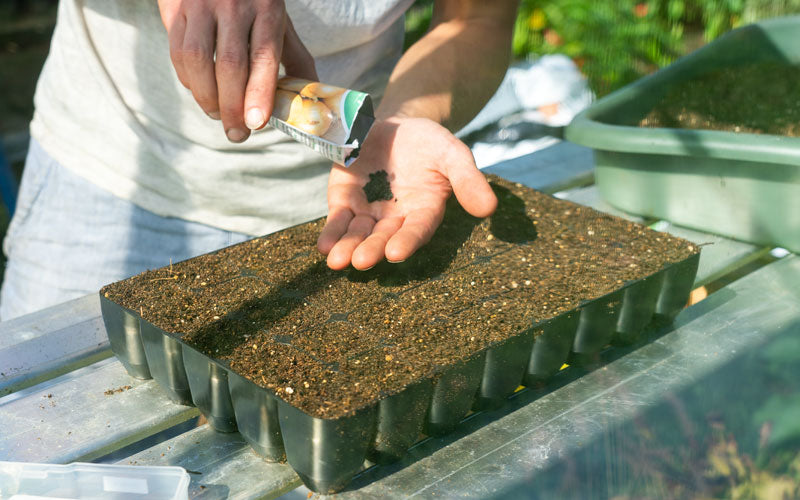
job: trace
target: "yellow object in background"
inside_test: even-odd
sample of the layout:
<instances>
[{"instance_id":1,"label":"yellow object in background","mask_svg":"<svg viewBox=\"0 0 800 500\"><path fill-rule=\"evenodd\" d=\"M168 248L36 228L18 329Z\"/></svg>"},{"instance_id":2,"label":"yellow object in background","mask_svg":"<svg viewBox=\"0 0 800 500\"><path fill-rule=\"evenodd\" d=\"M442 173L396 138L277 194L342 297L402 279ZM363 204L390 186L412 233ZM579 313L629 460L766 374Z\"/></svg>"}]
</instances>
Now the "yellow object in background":
<instances>
[{"instance_id":1,"label":"yellow object in background","mask_svg":"<svg viewBox=\"0 0 800 500\"><path fill-rule=\"evenodd\" d=\"M531 29L537 31L543 29L546 25L546 17L542 9L536 8L538 9L534 9L529 19L528 24Z\"/></svg>"}]
</instances>

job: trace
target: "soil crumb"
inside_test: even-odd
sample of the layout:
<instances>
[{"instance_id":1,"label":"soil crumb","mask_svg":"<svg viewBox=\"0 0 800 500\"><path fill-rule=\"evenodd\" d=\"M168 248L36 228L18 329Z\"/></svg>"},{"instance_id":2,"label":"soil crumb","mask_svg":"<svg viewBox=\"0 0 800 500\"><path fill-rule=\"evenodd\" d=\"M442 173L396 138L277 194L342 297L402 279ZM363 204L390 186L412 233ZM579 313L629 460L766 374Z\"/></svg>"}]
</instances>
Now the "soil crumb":
<instances>
[{"instance_id":1,"label":"soil crumb","mask_svg":"<svg viewBox=\"0 0 800 500\"><path fill-rule=\"evenodd\" d=\"M369 181L363 188L369 203L380 200L390 201L394 196L391 190L387 172L382 170L369 174Z\"/></svg>"},{"instance_id":2,"label":"soil crumb","mask_svg":"<svg viewBox=\"0 0 800 500\"><path fill-rule=\"evenodd\" d=\"M114 389L109 389L105 391L104 390L104 395L109 396L114 395L114 394L123 392L132 388L133 387L129 385L125 385Z\"/></svg>"}]
</instances>

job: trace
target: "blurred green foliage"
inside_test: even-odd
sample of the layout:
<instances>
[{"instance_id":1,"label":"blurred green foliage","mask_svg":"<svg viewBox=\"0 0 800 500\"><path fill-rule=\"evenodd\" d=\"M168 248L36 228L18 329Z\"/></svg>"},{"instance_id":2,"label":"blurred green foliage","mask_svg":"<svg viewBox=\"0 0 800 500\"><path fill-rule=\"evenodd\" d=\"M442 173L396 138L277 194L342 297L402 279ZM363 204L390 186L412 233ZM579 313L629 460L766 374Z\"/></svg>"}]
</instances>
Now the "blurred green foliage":
<instances>
[{"instance_id":1,"label":"blurred green foliage","mask_svg":"<svg viewBox=\"0 0 800 500\"><path fill-rule=\"evenodd\" d=\"M560 52L572 58L587 76L593 90L599 95L603 95L668 64L678 57L733 28L761 19L800 12L800 0L521 0L513 41L514 57L521 59ZM418 0L406 16L406 47L422 36L429 26L434 0Z\"/></svg>"}]
</instances>

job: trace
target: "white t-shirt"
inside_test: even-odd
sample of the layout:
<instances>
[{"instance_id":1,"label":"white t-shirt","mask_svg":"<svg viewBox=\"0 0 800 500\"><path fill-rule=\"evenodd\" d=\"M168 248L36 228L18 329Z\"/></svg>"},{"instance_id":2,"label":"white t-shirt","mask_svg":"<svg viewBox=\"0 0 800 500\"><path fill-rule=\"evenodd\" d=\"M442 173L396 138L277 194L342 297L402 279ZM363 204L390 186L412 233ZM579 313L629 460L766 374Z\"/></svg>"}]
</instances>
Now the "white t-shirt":
<instances>
[{"instance_id":1,"label":"white t-shirt","mask_svg":"<svg viewBox=\"0 0 800 500\"><path fill-rule=\"evenodd\" d=\"M227 142L221 122L209 119L177 79L169 58L168 41L155 0L61 0L51 48L37 87L31 134L58 163L95 184L158 215L178 217L225 229L255 235L264 234L323 215L327 211L326 188L330 162L272 128L254 133L243 145ZM404 33L403 14L414 0L288 0L285 6L299 35L315 59L321 82L369 92L378 99L401 52Z\"/></svg>"}]
</instances>

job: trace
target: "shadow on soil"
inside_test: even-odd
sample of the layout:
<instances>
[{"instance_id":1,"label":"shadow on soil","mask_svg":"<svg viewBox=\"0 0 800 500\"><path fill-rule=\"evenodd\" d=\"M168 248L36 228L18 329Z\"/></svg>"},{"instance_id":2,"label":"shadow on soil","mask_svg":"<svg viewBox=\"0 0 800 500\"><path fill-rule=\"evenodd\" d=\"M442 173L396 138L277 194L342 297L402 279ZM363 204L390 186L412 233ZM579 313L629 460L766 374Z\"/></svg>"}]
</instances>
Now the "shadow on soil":
<instances>
[{"instance_id":1,"label":"shadow on soil","mask_svg":"<svg viewBox=\"0 0 800 500\"><path fill-rule=\"evenodd\" d=\"M401 292L400 288L440 277L444 273L452 270L453 262L481 219L471 216L460 207L454 197L450 197L444 219L431 241L405 262L392 264L384 261L368 271L331 271L322 259L302 270L288 281L270 284L275 286L268 294L249 300L236 310L229 313L221 319L193 333L191 343L199 347L205 352L218 352L217 356L222 358L233 353L241 343L249 342L242 336L236 336L237 342L225 343L219 342L219 336L223 331L251 330L254 320L259 324L259 330L267 330L305 304L313 306L316 295L327 289L332 282L344 278L357 283L376 282L380 287L393 288L392 292ZM498 208L489 221L491 234L497 239L514 244L527 243L537 238L536 228L531 218L526 214L524 202L508 189L492 184L493 189L499 200ZM344 298L343 303L353 302Z\"/></svg>"}]
</instances>

